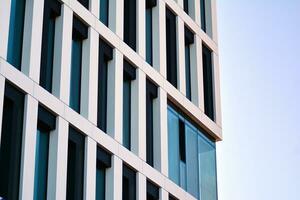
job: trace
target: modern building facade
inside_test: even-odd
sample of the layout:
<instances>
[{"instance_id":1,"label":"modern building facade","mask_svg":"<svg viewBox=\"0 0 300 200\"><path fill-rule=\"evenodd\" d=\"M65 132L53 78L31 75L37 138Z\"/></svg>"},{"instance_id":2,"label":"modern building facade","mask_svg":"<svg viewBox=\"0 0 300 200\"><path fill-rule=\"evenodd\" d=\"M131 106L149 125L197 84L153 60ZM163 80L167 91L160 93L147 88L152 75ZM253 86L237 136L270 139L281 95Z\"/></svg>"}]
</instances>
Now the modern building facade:
<instances>
[{"instance_id":1,"label":"modern building facade","mask_svg":"<svg viewBox=\"0 0 300 200\"><path fill-rule=\"evenodd\" d=\"M217 200L216 142L222 140L217 32L216 19L216 0L0 0L0 199L15 200L19 199L50 200L57 199L80 200L135 200L170 199L193 200Z\"/></svg>"}]
</instances>

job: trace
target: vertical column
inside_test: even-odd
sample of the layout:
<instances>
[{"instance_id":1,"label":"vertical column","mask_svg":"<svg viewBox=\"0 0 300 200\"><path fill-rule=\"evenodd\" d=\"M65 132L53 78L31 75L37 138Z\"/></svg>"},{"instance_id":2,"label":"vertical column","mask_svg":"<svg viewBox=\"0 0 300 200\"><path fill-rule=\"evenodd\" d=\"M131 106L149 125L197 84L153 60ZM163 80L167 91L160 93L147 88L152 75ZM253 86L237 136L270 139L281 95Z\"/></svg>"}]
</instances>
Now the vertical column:
<instances>
[{"instance_id":1,"label":"vertical column","mask_svg":"<svg viewBox=\"0 0 300 200\"><path fill-rule=\"evenodd\" d=\"M53 94L61 100L66 104L69 105L70 83L71 57L72 32L72 27L73 13L71 9L66 5L62 3L62 12L61 16L57 20L57 24L55 28L55 44L54 48L58 51L54 51L53 74Z\"/></svg>"},{"instance_id":2,"label":"vertical column","mask_svg":"<svg viewBox=\"0 0 300 200\"><path fill-rule=\"evenodd\" d=\"M48 178L47 199L65 200L66 196L66 192L67 172L67 166L68 144L68 122L64 119L58 115L56 122L56 130L50 134L49 149L49 159L48 174Z\"/></svg>"},{"instance_id":3,"label":"vertical column","mask_svg":"<svg viewBox=\"0 0 300 200\"><path fill-rule=\"evenodd\" d=\"M197 67L197 71L195 74L193 68L191 69L192 81L193 83L193 80L197 80L196 83L198 87L195 92L193 86L192 88L192 94L197 92L198 95L196 96L192 96L192 101L195 97L195 103L198 102L197 106L204 112L204 97L203 78L203 73L202 48L202 41L198 35L196 35L195 39L196 51Z\"/></svg>"},{"instance_id":4,"label":"vertical column","mask_svg":"<svg viewBox=\"0 0 300 200\"><path fill-rule=\"evenodd\" d=\"M6 61L7 54L8 40L9 30L10 12L11 4L11 0L6 0L0 2L0 41L0 57L4 58Z\"/></svg>"},{"instance_id":5,"label":"vertical column","mask_svg":"<svg viewBox=\"0 0 300 200\"><path fill-rule=\"evenodd\" d=\"M97 90L98 81L97 83L98 77L97 78L98 70L98 54L99 40L99 36L97 32L93 28L89 27L88 31L88 39L83 42L83 50L82 71L81 94L81 109L80 113L94 124L97 124L97 95L98 89Z\"/></svg>"},{"instance_id":6,"label":"vertical column","mask_svg":"<svg viewBox=\"0 0 300 200\"><path fill-rule=\"evenodd\" d=\"M165 190L161 188L160 187L159 194L159 198L160 200L164 200L169 199L168 194L169 193Z\"/></svg>"},{"instance_id":7,"label":"vertical column","mask_svg":"<svg viewBox=\"0 0 300 200\"><path fill-rule=\"evenodd\" d=\"M139 172L138 171L136 175L137 189L137 195L136 195L138 200L144 200L148 199L146 197L147 190L146 183L146 176Z\"/></svg>"},{"instance_id":8,"label":"vertical column","mask_svg":"<svg viewBox=\"0 0 300 200\"><path fill-rule=\"evenodd\" d=\"M192 102L198 107L200 107L200 102L203 101L200 97L203 97L201 91L203 91L203 86L202 67L202 53L201 38L200 40L199 36L194 36L195 40L193 44L192 43L190 47L191 53L190 57L191 75L191 84Z\"/></svg>"},{"instance_id":9,"label":"vertical column","mask_svg":"<svg viewBox=\"0 0 300 200\"><path fill-rule=\"evenodd\" d=\"M183 6L184 4L184 0L176 0L177 3L181 8L185 7Z\"/></svg>"},{"instance_id":10,"label":"vertical column","mask_svg":"<svg viewBox=\"0 0 300 200\"><path fill-rule=\"evenodd\" d=\"M106 181L107 185L106 186L106 190L105 199L108 200L121 200L122 198L122 171L123 167L122 164L122 160L118 157L114 155L112 157L112 167L108 169L107 168Z\"/></svg>"},{"instance_id":11,"label":"vertical column","mask_svg":"<svg viewBox=\"0 0 300 200\"><path fill-rule=\"evenodd\" d=\"M158 89L158 98L154 99L154 119L153 123L154 127L154 167L160 171L160 172L166 176L168 176L168 158L167 154L168 150L167 125L167 94L161 87L159 88Z\"/></svg>"},{"instance_id":12,"label":"vertical column","mask_svg":"<svg viewBox=\"0 0 300 200\"><path fill-rule=\"evenodd\" d=\"M89 137L86 137L85 140L85 154L84 181L84 199L86 200L95 199L96 195L96 153L97 145L95 141Z\"/></svg>"},{"instance_id":13,"label":"vertical column","mask_svg":"<svg viewBox=\"0 0 300 200\"><path fill-rule=\"evenodd\" d=\"M36 135L37 125L38 102L31 95L26 95L25 101L24 118L23 135L22 142L23 140L22 149L21 167L20 180L20 199L33 199L34 181L35 158Z\"/></svg>"},{"instance_id":14,"label":"vertical column","mask_svg":"<svg viewBox=\"0 0 300 200\"><path fill-rule=\"evenodd\" d=\"M166 77L166 70L167 72L166 65L166 21L165 2L163 1L157 1L157 6L153 8L153 20L152 24L153 28L153 49L155 49L155 51L153 51L153 66L165 79Z\"/></svg>"},{"instance_id":15,"label":"vertical column","mask_svg":"<svg viewBox=\"0 0 300 200\"><path fill-rule=\"evenodd\" d=\"M211 13L212 17L212 38L217 44L218 42L218 37L217 22L217 11L216 0L211 0L211 9L212 15Z\"/></svg>"},{"instance_id":16,"label":"vertical column","mask_svg":"<svg viewBox=\"0 0 300 200\"><path fill-rule=\"evenodd\" d=\"M200 8L200 0L195 0L195 1L193 0L189 5L190 15L191 15L198 26L201 27L201 23Z\"/></svg>"},{"instance_id":17,"label":"vertical column","mask_svg":"<svg viewBox=\"0 0 300 200\"><path fill-rule=\"evenodd\" d=\"M132 146L131 145L131 150L142 159L146 162L146 105L145 107L146 99L146 76L144 72L140 69L138 67L136 70L137 74L136 78L132 83L132 99L131 97L132 105L131 110L132 118L131 122L132 132L131 142Z\"/></svg>"},{"instance_id":18,"label":"vertical column","mask_svg":"<svg viewBox=\"0 0 300 200\"><path fill-rule=\"evenodd\" d=\"M215 108L215 121L217 125L222 126L221 106L221 102L220 85L220 74L219 59L218 55L214 52L213 53L213 67L214 85L214 90Z\"/></svg>"},{"instance_id":19,"label":"vertical column","mask_svg":"<svg viewBox=\"0 0 300 200\"><path fill-rule=\"evenodd\" d=\"M4 97L5 83L5 79L1 74L0 76L0 148L1 146L1 138L2 126L3 110Z\"/></svg>"},{"instance_id":20,"label":"vertical column","mask_svg":"<svg viewBox=\"0 0 300 200\"><path fill-rule=\"evenodd\" d=\"M109 3L110 3L109 8L109 26L114 33L120 38L123 39L123 26L124 4L124 0L110 0Z\"/></svg>"},{"instance_id":21,"label":"vertical column","mask_svg":"<svg viewBox=\"0 0 300 200\"><path fill-rule=\"evenodd\" d=\"M123 86L122 88L123 80L123 55L117 49L113 49L113 59L108 65L108 82L107 99L108 97L107 104L107 133L113 137L116 140L121 143L122 143L122 111L123 102L122 104L123 96Z\"/></svg>"},{"instance_id":22,"label":"vertical column","mask_svg":"<svg viewBox=\"0 0 300 200\"><path fill-rule=\"evenodd\" d=\"M98 18L99 18L99 12L100 4L100 0L88 0L90 1L89 6L90 4L90 8L89 9L92 14Z\"/></svg>"},{"instance_id":23,"label":"vertical column","mask_svg":"<svg viewBox=\"0 0 300 200\"><path fill-rule=\"evenodd\" d=\"M25 14L24 31L23 49L22 56L23 54L22 61L22 71L37 83L39 82L40 68L41 50L42 38L43 16L44 5L44 1L38 0L32 0L26 2Z\"/></svg>"},{"instance_id":24,"label":"vertical column","mask_svg":"<svg viewBox=\"0 0 300 200\"><path fill-rule=\"evenodd\" d=\"M177 39L177 66L177 83L178 89L181 93L185 95L186 93L186 86L185 67L185 42L184 27L184 23L181 18L177 16L176 18L177 24L176 30L177 28L177 35L176 33Z\"/></svg>"},{"instance_id":25,"label":"vertical column","mask_svg":"<svg viewBox=\"0 0 300 200\"><path fill-rule=\"evenodd\" d=\"M137 41L137 52L141 57L145 59L146 57L146 38L145 40L146 34L146 3L145 5L146 0L138 0L137 3Z\"/></svg>"}]
</instances>

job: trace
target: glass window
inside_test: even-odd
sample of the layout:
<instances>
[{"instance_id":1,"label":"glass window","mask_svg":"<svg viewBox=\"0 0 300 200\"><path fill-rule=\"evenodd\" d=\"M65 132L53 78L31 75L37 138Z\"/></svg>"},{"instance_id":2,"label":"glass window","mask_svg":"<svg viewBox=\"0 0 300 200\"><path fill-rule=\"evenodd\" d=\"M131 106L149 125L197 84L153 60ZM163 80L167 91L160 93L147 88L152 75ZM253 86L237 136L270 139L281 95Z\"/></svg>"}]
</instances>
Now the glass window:
<instances>
[{"instance_id":1,"label":"glass window","mask_svg":"<svg viewBox=\"0 0 300 200\"><path fill-rule=\"evenodd\" d=\"M198 137L198 151L199 163L200 185L200 199L211 200L217 200L217 183L216 162L216 153L215 144L214 144L203 137L201 133Z\"/></svg>"},{"instance_id":2,"label":"glass window","mask_svg":"<svg viewBox=\"0 0 300 200\"><path fill-rule=\"evenodd\" d=\"M80 113L81 95L81 84L82 62L82 50L83 42L88 36L88 27L78 19L78 18L74 16L73 19L72 41L72 48L71 63L71 67L70 88L70 100L69 104L71 108L75 110L76 112Z\"/></svg>"},{"instance_id":3,"label":"glass window","mask_svg":"<svg viewBox=\"0 0 300 200\"><path fill-rule=\"evenodd\" d=\"M189 13L189 0L183 0L184 6L184 10L188 15Z\"/></svg>"},{"instance_id":4,"label":"glass window","mask_svg":"<svg viewBox=\"0 0 300 200\"><path fill-rule=\"evenodd\" d=\"M177 47L176 28L176 17L167 7L166 9L166 46L167 66L167 79L173 86L177 88Z\"/></svg>"},{"instance_id":5,"label":"glass window","mask_svg":"<svg viewBox=\"0 0 300 200\"><path fill-rule=\"evenodd\" d=\"M153 121L154 114L153 113L153 101L156 97L157 99L157 86L153 84L150 80L147 79L146 82L146 161L149 165L154 166L154 155L153 150L154 152L153 146L154 146L153 142L154 138Z\"/></svg>"},{"instance_id":6,"label":"glass window","mask_svg":"<svg viewBox=\"0 0 300 200\"><path fill-rule=\"evenodd\" d=\"M82 41L78 40L72 40L72 53L71 70L71 74L70 93L70 107L79 113L80 111L80 105L81 85L81 80L82 60Z\"/></svg>"},{"instance_id":7,"label":"glass window","mask_svg":"<svg viewBox=\"0 0 300 200\"><path fill-rule=\"evenodd\" d=\"M200 5L201 23L201 27L203 31L207 33L211 38L212 36L212 21L211 0L200 0Z\"/></svg>"},{"instance_id":8,"label":"glass window","mask_svg":"<svg viewBox=\"0 0 300 200\"><path fill-rule=\"evenodd\" d=\"M68 152L67 173L67 200L79 200L83 199L83 185L84 165L84 159L85 141L85 137L79 132L73 128L69 126L69 133Z\"/></svg>"},{"instance_id":9,"label":"glass window","mask_svg":"<svg viewBox=\"0 0 300 200\"><path fill-rule=\"evenodd\" d=\"M45 89L51 93L52 91L52 85L53 65L54 53L55 31L55 22L57 17L60 16L61 8L61 4L56 0L46 0L44 6L43 28L42 41L41 67L40 70L40 85Z\"/></svg>"},{"instance_id":10,"label":"glass window","mask_svg":"<svg viewBox=\"0 0 300 200\"><path fill-rule=\"evenodd\" d=\"M109 0L100 0L100 21L107 26L108 26L109 14Z\"/></svg>"},{"instance_id":11,"label":"glass window","mask_svg":"<svg viewBox=\"0 0 300 200\"><path fill-rule=\"evenodd\" d=\"M212 57L212 53L210 49L208 49L204 44L202 48L203 69L203 76L204 96L204 109L205 113L209 118L213 120L215 119L214 106L214 93L213 84L214 86L213 79L213 74Z\"/></svg>"},{"instance_id":12,"label":"glass window","mask_svg":"<svg viewBox=\"0 0 300 200\"><path fill-rule=\"evenodd\" d=\"M108 80L108 62L113 59L112 47L100 38L99 48L98 67L99 68L98 73L98 93L97 114L97 125L102 131L106 132L107 124L107 100Z\"/></svg>"},{"instance_id":13,"label":"glass window","mask_svg":"<svg viewBox=\"0 0 300 200\"><path fill-rule=\"evenodd\" d=\"M103 149L101 147L97 147L97 157L96 176L96 200L105 200L106 190L106 170L111 167L111 154L107 152Z\"/></svg>"},{"instance_id":14,"label":"glass window","mask_svg":"<svg viewBox=\"0 0 300 200\"><path fill-rule=\"evenodd\" d=\"M15 200L19 199L19 187L20 171L21 157L22 141L23 123L24 101L24 94L17 90L13 86L6 82L5 87L5 91L3 109L3 114L1 135L0 158L0 198L7 199Z\"/></svg>"},{"instance_id":15,"label":"glass window","mask_svg":"<svg viewBox=\"0 0 300 200\"><path fill-rule=\"evenodd\" d=\"M124 61L123 81L123 144L126 148L130 150L131 148L131 100L131 83L136 77L136 71L135 67L125 60Z\"/></svg>"},{"instance_id":16,"label":"glass window","mask_svg":"<svg viewBox=\"0 0 300 200\"><path fill-rule=\"evenodd\" d=\"M136 48L136 0L124 0L124 41L128 46L130 46L135 52Z\"/></svg>"},{"instance_id":17,"label":"glass window","mask_svg":"<svg viewBox=\"0 0 300 200\"><path fill-rule=\"evenodd\" d=\"M39 105L38 116L37 132L36 139L36 144L35 161L34 192L34 200L46 200L47 198L47 186L48 168L49 146L50 132L55 129L56 117L44 108L40 106Z\"/></svg>"},{"instance_id":18,"label":"glass window","mask_svg":"<svg viewBox=\"0 0 300 200\"><path fill-rule=\"evenodd\" d=\"M152 10L156 5L157 4L156 0L146 0L146 60L151 66L153 63L153 38L152 21Z\"/></svg>"},{"instance_id":19,"label":"glass window","mask_svg":"<svg viewBox=\"0 0 300 200\"><path fill-rule=\"evenodd\" d=\"M132 169L125 165L123 165L123 171L122 192L122 199L125 200L135 200L136 198L136 172Z\"/></svg>"},{"instance_id":20,"label":"glass window","mask_svg":"<svg viewBox=\"0 0 300 200\"><path fill-rule=\"evenodd\" d=\"M191 87L191 46L194 42L194 35L186 26L185 29L185 62L186 80L186 96L191 102L192 96Z\"/></svg>"},{"instance_id":21,"label":"glass window","mask_svg":"<svg viewBox=\"0 0 300 200\"><path fill-rule=\"evenodd\" d=\"M26 0L11 0L10 22L9 27L8 51L7 56L7 61L12 65L19 70L21 70L22 55L23 37L25 13L25 10Z\"/></svg>"},{"instance_id":22,"label":"glass window","mask_svg":"<svg viewBox=\"0 0 300 200\"><path fill-rule=\"evenodd\" d=\"M174 109L168 105L168 150L169 178L196 198L212 200L217 200L217 187L215 147L214 142L210 141L207 137ZM185 153L185 158L181 154ZM182 146L183 141L186 145Z\"/></svg>"},{"instance_id":23,"label":"glass window","mask_svg":"<svg viewBox=\"0 0 300 200\"><path fill-rule=\"evenodd\" d=\"M89 9L89 0L78 0L78 2L79 2L87 9Z\"/></svg>"},{"instance_id":24,"label":"glass window","mask_svg":"<svg viewBox=\"0 0 300 200\"><path fill-rule=\"evenodd\" d=\"M147 200L159 200L159 187L155 184L153 183L149 180L147 180Z\"/></svg>"}]
</instances>

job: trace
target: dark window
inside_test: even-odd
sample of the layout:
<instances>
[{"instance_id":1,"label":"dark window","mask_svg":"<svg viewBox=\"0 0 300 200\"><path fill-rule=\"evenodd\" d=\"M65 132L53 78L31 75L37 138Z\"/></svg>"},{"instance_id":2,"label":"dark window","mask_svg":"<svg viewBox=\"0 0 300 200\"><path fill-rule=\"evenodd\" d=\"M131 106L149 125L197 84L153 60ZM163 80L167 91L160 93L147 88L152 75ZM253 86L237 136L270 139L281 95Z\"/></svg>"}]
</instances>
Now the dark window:
<instances>
[{"instance_id":1,"label":"dark window","mask_svg":"<svg viewBox=\"0 0 300 200\"><path fill-rule=\"evenodd\" d=\"M205 0L200 0L200 4L201 20L201 28L205 33L206 31L206 19L205 4Z\"/></svg>"},{"instance_id":2,"label":"dark window","mask_svg":"<svg viewBox=\"0 0 300 200\"><path fill-rule=\"evenodd\" d=\"M89 0L78 0L78 2L79 2L87 9L89 9Z\"/></svg>"},{"instance_id":3,"label":"dark window","mask_svg":"<svg viewBox=\"0 0 300 200\"><path fill-rule=\"evenodd\" d=\"M188 15L189 13L189 0L183 0L184 2L184 10Z\"/></svg>"},{"instance_id":4,"label":"dark window","mask_svg":"<svg viewBox=\"0 0 300 200\"><path fill-rule=\"evenodd\" d=\"M176 17L167 7L166 9L166 36L167 64L167 79L173 86L177 88L177 52L176 25Z\"/></svg>"},{"instance_id":5,"label":"dark window","mask_svg":"<svg viewBox=\"0 0 300 200\"><path fill-rule=\"evenodd\" d=\"M212 53L210 49L208 49L204 44L202 47L203 70L204 92L204 109L205 113L209 118L213 120L215 119L214 108L214 94L213 83L213 74L212 57Z\"/></svg>"},{"instance_id":6,"label":"dark window","mask_svg":"<svg viewBox=\"0 0 300 200\"><path fill-rule=\"evenodd\" d=\"M152 20L152 8L156 6L157 3L156 0L146 0L146 60L151 66L153 63L153 37Z\"/></svg>"},{"instance_id":7,"label":"dark window","mask_svg":"<svg viewBox=\"0 0 300 200\"><path fill-rule=\"evenodd\" d=\"M44 6L43 28L42 41L41 67L40 70L40 85L45 89L51 93L52 91L52 86L53 66L54 51L55 31L55 22L57 17L60 16L61 12L61 3L56 0L46 0Z\"/></svg>"},{"instance_id":8,"label":"dark window","mask_svg":"<svg viewBox=\"0 0 300 200\"><path fill-rule=\"evenodd\" d=\"M155 184L148 180L147 181L147 200L159 200L159 187L155 185Z\"/></svg>"},{"instance_id":9,"label":"dark window","mask_svg":"<svg viewBox=\"0 0 300 200\"><path fill-rule=\"evenodd\" d=\"M124 61L123 81L123 144L126 148L130 150L131 148L131 82L136 79L136 71L135 67L125 60Z\"/></svg>"},{"instance_id":10,"label":"dark window","mask_svg":"<svg viewBox=\"0 0 300 200\"><path fill-rule=\"evenodd\" d=\"M212 4L211 0L200 0L200 4L201 24L201 28L205 33L211 37L212 37L212 12L211 8Z\"/></svg>"},{"instance_id":11,"label":"dark window","mask_svg":"<svg viewBox=\"0 0 300 200\"><path fill-rule=\"evenodd\" d=\"M55 129L55 123L56 117L44 108L41 106L39 106L38 115L38 119L37 132L36 141L35 164L34 190L34 200L46 200L47 198L47 190L48 164L49 150L49 146L50 132Z\"/></svg>"},{"instance_id":12,"label":"dark window","mask_svg":"<svg viewBox=\"0 0 300 200\"><path fill-rule=\"evenodd\" d=\"M12 200L17 200L19 195L20 164L21 160L23 123L24 101L24 94L17 90L13 86L6 82L5 87L5 92L3 109L2 130L0 152L0 198Z\"/></svg>"},{"instance_id":13,"label":"dark window","mask_svg":"<svg viewBox=\"0 0 300 200\"><path fill-rule=\"evenodd\" d=\"M185 62L186 80L186 96L190 101L192 97L191 90L191 64L190 60L191 58L190 45L193 44L194 40L194 35L189 29L185 27Z\"/></svg>"},{"instance_id":14,"label":"dark window","mask_svg":"<svg viewBox=\"0 0 300 200\"><path fill-rule=\"evenodd\" d=\"M179 200L170 194L169 195L169 200Z\"/></svg>"},{"instance_id":15,"label":"dark window","mask_svg":"<svg viewBox=\"0 0 300 200\"><path fill-rule=\"evenodd\" d=\"M122 200L135 200L136 198L136 173L134 170L123 164L123 171L122 192Z\"/></svg>"},{"instance_id":16,"label":"dark window","mask_svg":"<svg viewBox=\"0 0 300 200\"><path fill-rule=\"evenodd\" d=\"M124 42L134 50L136 50L136 0L124 0L124 35L123 33L124 38Z\"/></svg>"},{"instance_id":17,"label":"dark window","mask_svg":"<svg viewBox=\"0 0 300 200\"><path fill-rule=\"evenodd\" d=\"M82 50L83 42L87 37L88 29L79 19L74 16L73 18L73 22L72 43L72 51L71 70L70 91L70 107L76 111L76 112L80 113L81 93L81 83L82 61Z\"/></svg>"},{"instance_id":18,"label":"dark window","mask_svg":"<svg viewBox=\"0 0 300 200\"><path fill-rule=\"evenodd\" d=\"M108 26L109 16L109 0L100 0L100 13L99 17L101 22L107 26Z\"/></svg>"},{"instance_id":19,"label":"dark window","mask_svg":"<svg viewBox=\"0 0 300 200\"><path fill-rule=\"evenodd\" d=\"M106 180L105 182L106 176L106 169L111 167L111 154L107 152L103 149L101 147L97 147L97 157L96 176L96 200L105 200L105 194Z\"/></svg>"},{"instance_id":20,"label":"dark window","mask_svg":"<svg viewBox=\"0 0 300 200\"><path fill-rule=\"evenodd\" d=\"M156 97L157 99L157 86L147 79L146 84L146 161L149 165L153 166L154 165L154 161L153 146L154 146L153 141L153 120L153 101Z\"/></svg>"},{"instance_id":21,"label":"dark window","mask_svg":"<svg viewBox=\"0 0 300 200\"><path fill-rule=\"evenodd\" d=\"M69 132L68 153L67 174L67 200L79 200L83 199L83 186L84 164L84 158L85 140L85 136L73 128L69 126Z\"/></svg>"},{"instance_id":22,"label":"dark window","mask_svg":"<svg viewBox=\"0 0 300 200\"><path fill-rule=\"evenodd\" d=\"M97 125L102 131L106 132L107 122L107 95L108 83L107 85L108 77L108 62L113 59L112 47L106 43L106 42L101 39L100 38L99 49L99 54L98 63L99 67L98 74L98 94L97 121Z\"/></svg>"},{"instance_id":23,"label":"dark window","mask_svg":"<svg viewBox=\"0 0 300 200\"><path fill-rule=\"evenodd\" d=\"M185 133L185 125L184 121L180 120L179 121L179 148L180 160L185 163L186 161L186 148L185 143L186 145L185 136L186 138Z\"/></svg>"},{"instance_id":24,"label":"dark window","mask_svg":"<svg viewBox=\"0 0 300 200\"><path fill-rule=\"evenodd\" d=\"M21 70L22 55L23 39L24 24L25 14L25 10L26 0L11 0L10 20L9 29L8 50L7 57L7 61L12 65L19 70Z\"/></svg>"}]
</instances>

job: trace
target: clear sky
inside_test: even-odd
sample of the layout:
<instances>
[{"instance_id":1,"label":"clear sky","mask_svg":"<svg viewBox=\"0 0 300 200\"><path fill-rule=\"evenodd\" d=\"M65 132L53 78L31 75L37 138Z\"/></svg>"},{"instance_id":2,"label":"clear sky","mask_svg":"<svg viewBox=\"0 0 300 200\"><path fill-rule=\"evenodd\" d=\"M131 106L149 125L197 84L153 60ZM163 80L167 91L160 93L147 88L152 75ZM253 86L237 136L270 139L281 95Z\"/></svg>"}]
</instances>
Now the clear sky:
<instances>
[{"instance_id":1,"label":"clear sky","mask_svg":"<svg viewBox=\"0 0 300 200\"><path fill-rule=\"evenodd\" d=\"M221 77L223 125L223 133L224 141L217 144L218 168L219 200L300 200L300 194L300 0L217 0L218 8L219 50L220 57Z\"/></svg>"}]
</instances>

